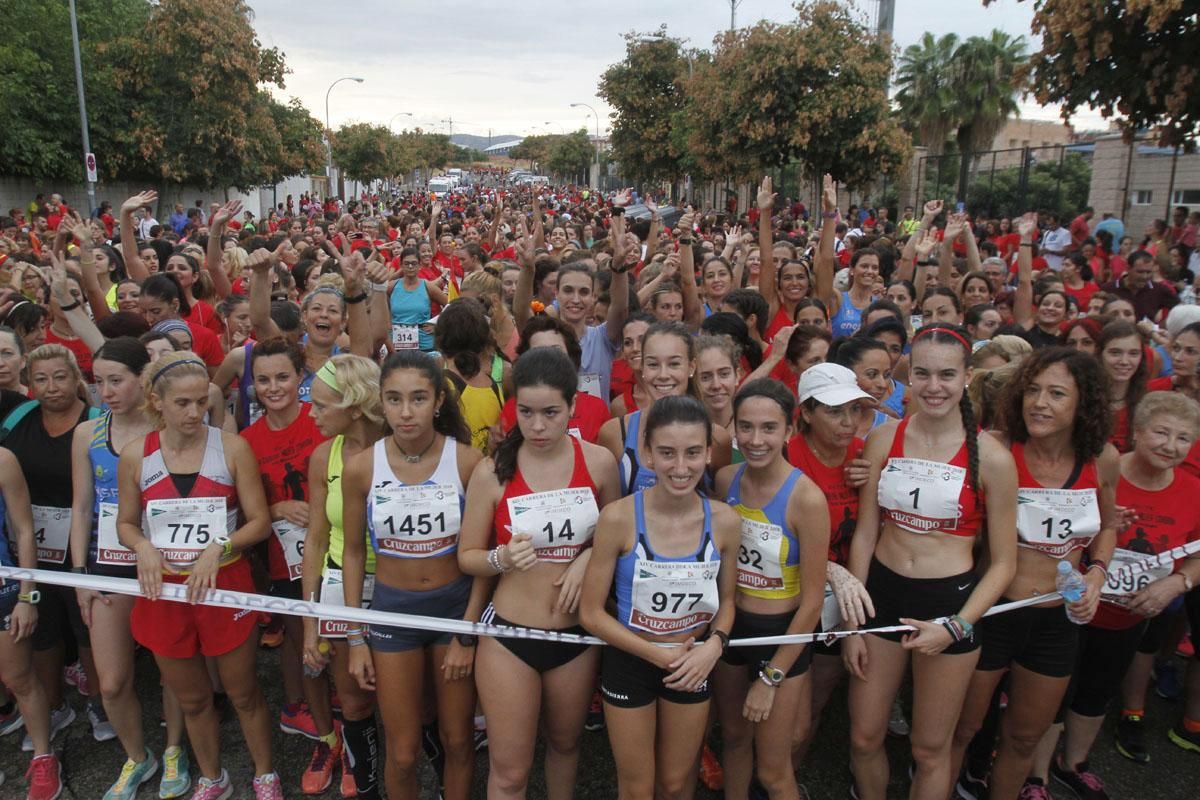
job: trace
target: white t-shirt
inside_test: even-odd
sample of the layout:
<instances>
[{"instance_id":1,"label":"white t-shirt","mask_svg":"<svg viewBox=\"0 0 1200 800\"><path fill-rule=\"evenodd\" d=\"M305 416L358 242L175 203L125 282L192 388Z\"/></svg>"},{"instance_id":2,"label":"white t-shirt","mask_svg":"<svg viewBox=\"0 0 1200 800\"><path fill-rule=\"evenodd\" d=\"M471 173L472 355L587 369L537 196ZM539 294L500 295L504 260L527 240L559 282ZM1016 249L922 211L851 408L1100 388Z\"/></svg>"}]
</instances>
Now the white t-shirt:
<instances>
[{"instance_id":1,"label":"white t-shirt","mask_svg":"<svg viewBox=\"0 0 1200 800\"><path fill-rule=\"evenodd\" d=\"M1054 255L1048 251L1063 251L1068 250L1072 242L1072 237L1068 229L1060 226L1056 229L1048 231L1044 234L1040 248L1040 253L1046 260L1049 268L1057 272L1061 270L1064 256Z\"/></svg>"}]
</instances>

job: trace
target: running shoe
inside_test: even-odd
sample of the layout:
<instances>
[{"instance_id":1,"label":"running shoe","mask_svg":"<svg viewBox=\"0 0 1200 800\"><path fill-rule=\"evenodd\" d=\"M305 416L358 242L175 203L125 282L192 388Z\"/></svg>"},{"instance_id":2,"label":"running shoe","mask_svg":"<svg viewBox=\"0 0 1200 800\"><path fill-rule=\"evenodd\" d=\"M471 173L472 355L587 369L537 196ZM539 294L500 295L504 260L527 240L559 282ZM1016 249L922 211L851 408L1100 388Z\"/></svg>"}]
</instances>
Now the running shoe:
<instances>
[{"instance_id":1,"label":"running shoe","mask_svg":"<svg viewBox=\"0 0 1200 800\"><path fill-rule=\"evenodd\" d=\"M64 701L62 705L51 712L50 717L51 728L50 733L51 742L63 730L69 726L76 718L76 712ZM31 738L27 733L22 743L22 751L27 752L33 752L34 746Z\"/></svg>"},{"instance_id":2,"label":"running shoe","mask_svg":"<svg viewBox=\"0 0 1200 800\"><path fill-rule=\"evenodd\" d=\"M264 628L260 640L260 646L269 649L275 649L282 645L284 638L283 620L281 615L271 615L268 623Z\"/></svg>"},{"instance_id":3,"label":"running shoe","mask_svg":"<svg viewBox=\"0 0 1200 800\"><path fill-rule=\"evenodd\" d=\"M114 739L117 735L112 725L108 719L105 711L101 703L88 702L86 712L91 725L94 739L98 742L104 742Z\"/></svg>"},{"instance_id":4,"label":"running shoe","mask_svg":"<svg viewBox=\"0 0 1200 800\"><path fill-rule=\"evenodd\" d=\"M150 780L158 769L158 762L147 748L144 760L140 763L127 759L116 782L107 790L102 800L133 800L142 784Z\"/></svg>"},{"instance_id":5,"label":"running shoe","mask_svg":"<svg viewBox=\"0 0 1200 800\"><path fill-rule=\"evenodd\" d=\"M339 695L336 688L331 688L330 700L332 713L336 716L340 717L342 713L342 706Z\"/></svg>"},{"instance_id":6,"label":"running shoe","mask_svg":"<svg viewBox=\"0 0 1200 800\"><path fill-rule=\"evenodd\" d=\"M1150 756L1145 743L1144 726L1144 719L1139 715L1121 715L1117 723L1115 738L1116 749L1124 757L1140 764L1147 764L1150 760Z\"/></svg>"},{"instance_id":7,"label":"running shoe","mask_svg":"<svg viewBox=\"0 0 1200 800\"><path fill-rule=\"evenodd\" d=\"M0 736L5 736L15 732L24 726L23 718L15 703L13 703L11 711L5 714L0 714Z\"/></svg>"},{"instance_id":8,"label":"running shoe","mask_svg":"<svg viewBox=\"0 0 1200 800\"><path fill-rule=\"evenodd\" d=\"M1172 701L1176 700L1182 692L1182 687L1177 666L1170 661L1161 661L1155 660L1153 670L1156 693L1165 700Z\"/></svg>"},{"instance_id":9,"label":"running shoe","mask_svg":"<svg viewBox=\"0 0 1200 800\"><path fill-rule=\"evenodd\" d=\"M887 730L888 734L894 737L907 737L910 733L910 727L899 699L897 698L893 704L891 714L888 723Z\"/></svg>"},{"instance_id":10,"label":"running shoe","mask_svg":"<svg viewBox=\"0 0 1200 800\"><path fill-rule=\"evenodd\" d=\"M349 749L345 747L342 748L341 763L342 774L340 785L340 796L345 800L357 797L357 788L349 758Z\"/></svg>"},{"instance_id":11,"label":"running shoe","mask_svg":"<svg viewBox=\"0 0 1200 800\"><path fill-rule=\"evenodd\" d=\"M599 731L605 729L605 722L602 703L598 690L593 693L585 724L585 730L590 731Z\"/></svg>"},{"instance_id":12,"label":"running shoe","mask_svg":"<svg viewBox=\"0 0 1200 800\"><path fill-rule=\"evenodd\" d=\"M987 800L987 784L985 778L977 778L971 774L965 765L955 786L955 792L961 800Z\"/></svg>"},{"instance_id":13,"label":"running shoe","mask_svg":"<svg viewBox=\"0 0 1200 800\"><path fill-rule=\"evenodd\" d=\"M284 800L283 792L280 780L276 773L272 772L254 778L253 783L253 787L255 800Z\"/></svg>"},{"instance_id":14,"label":"running shoe","mask_svg":"<svg viewBox=\"0 0 1200 800\"><path fill-rule=\"evenodd\" d=\"M158 795L161 800L170 800L181 797L191 788L190 765L186 749L178 746L174 746L166 749L163 754L163 770L160 782Z\"/></svg>"},{"instance_id":15,"label":"running shoe","mask_svg":"<svg viewBox=\"0 0 1200 800\"><path fill-rule=\"evenodd\" d=\"M198 779L195 791L192 795L191 800L227 800L234 795L230 779L226 770L222 769L220 776L215 780L204 777Z\"/></svg>"},{"instance_id":16,"label":"running shoe","mask_svg":"<svg viewBox=\"0 0 1200 800\"><path fill-rule=\"evenodd\" d=\"M1182 637L1176 649L1176 653L1185 659L1192 659L1195 653L1194 643L1191 634Z\"/></svg>"},{"instance_id":17,"label":"running shoe","mask_svg":"<svg viewBox=\"0 0 1200 800\"><path fill-rule=\"evenodd\" d=\"M62 774L61 765L57 757L52 754L46 754L32 759L25 775L30 785L25 800L57 800L62 792Z\"/></svg>"},{"instance_id":18,"label":"running shoe","mask_svg":"<svg viewBox=\"0 0 1200 800\"><path fill-rule=\"evenodd\" d=\"M1054 758L1050 766L1050 774L1053 779L1068 789L1080 800L1109 800L1103 780L1095 773L1090 771L1088 762L1081 762L1072 770L1063 765L1060 758Z\"/></svg>"},{"instance_id":19,"label":"running shoe","mask_svg":"<svg viewBox=\"0 0 1200 800\"><path fill-rule=\"evenodd\" d=\"M700 770L700 777L703 784L711 791L718 792L724 789L724 775L722 765L706 742L702 750Z\"/></svg>"},{"instance_id":20,"label":"running shoe","mask_svg":"<svg viewBox=\"0 0 1200 800\"><path fill-rule=\"evenodd\" d=\"M1195 752L1200 754L1200 732L1187 731L1182 722L1172 728L1168 733L1168 737L1172 743L1183 749Z\"/></svg>"},{"instance_id":21,"label":"running shoe","mask_svg":"<svg viewBox=\"0 0 1200 800\"><path fill-rule=\"evenodd\" d=\"M422 728L422 747L425 754L434 770L437 777L439 787L444 786L445 753L442 747L437 721Z\"/></svg>"},{"instance_id":22,"label":"running shoe","mask_svg":"<svg viewBox=\"0 0 1200 800\"><path fill-rule=\"evenodd\" d=\"M317 741L308 764L302 776L301 783L301 790L303 795L315 795L322 794L331 785L335 766L341 759L342 743L338 741L335 747L331 747L323 741Z\"/></svg>"},{"instance_id":23,"label":"running shoe","mask_svg":"<svg viewBox=\"0 0 1200 800\"><path fill-rule=\"evenodd\" d=\"M306 702L286 704L280 713L280 729L285 733L303 736L314 741L320 738Z\"/></svg>"},{"instance_id":24,"label":"running shoe","mask_svg":"<svg viewBox=\"0 0 1200 800\"><path fill-rule=\"evenodd\" d=\"M1018 800L1052 800L1052 797L1047 788L1040 780L1032 779L1027 779L1018 797Z\"/></svg>"},{"instance_id":25,"label":"running shoe","mask_svg":"<svg viewBox=\"0 0 1200 800\"><path fill-rule=\"evenodd\" d=\"M87 675L81 664L77 661L65 668L63 674L64 681L69 685L77 689L80 695L86 697L90 697L90 686Z\"/></svg>"}]
</instances>

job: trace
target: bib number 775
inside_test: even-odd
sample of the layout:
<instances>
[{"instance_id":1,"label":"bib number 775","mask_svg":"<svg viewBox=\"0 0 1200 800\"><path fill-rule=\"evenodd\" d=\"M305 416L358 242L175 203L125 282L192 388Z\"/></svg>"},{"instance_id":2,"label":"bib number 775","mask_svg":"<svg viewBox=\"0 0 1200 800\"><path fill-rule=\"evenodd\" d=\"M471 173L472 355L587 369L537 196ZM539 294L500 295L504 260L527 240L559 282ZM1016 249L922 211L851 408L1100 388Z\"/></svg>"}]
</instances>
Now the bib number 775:
<instances>
[{"instance_id":1,"label":"bib number 775","mask_svg":"<svg viewBox=\"0 0 1200 800\"><path fill-rule=\"evenodd\" d=\"M170 544L191 544L206 545L212 539L208 523L168 523L166 527L170 531Z\"/></svg>"}]
</instances>

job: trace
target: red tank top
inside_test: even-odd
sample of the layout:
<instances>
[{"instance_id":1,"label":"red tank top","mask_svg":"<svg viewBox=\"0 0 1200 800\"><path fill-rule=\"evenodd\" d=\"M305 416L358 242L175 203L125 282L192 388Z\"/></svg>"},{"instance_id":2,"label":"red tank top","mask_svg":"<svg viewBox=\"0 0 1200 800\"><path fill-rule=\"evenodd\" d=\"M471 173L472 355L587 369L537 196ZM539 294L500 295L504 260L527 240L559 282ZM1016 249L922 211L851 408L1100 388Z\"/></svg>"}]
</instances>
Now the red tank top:
<instances>
[{"instance_id":1,"label":"red tank top","mask_svg":"<svg viewBox=\"0 0 1200 800\"><path fill-rule=\"evenodd\" d=\"M859 456L864 446L863 440L855 437L848 448L842 464L831 467L824 464L812 450L803 434L798 434L789 441L786 453L788 462L798 468L819 486L825 496L830 516L831 530L828 559L841 565L848 564L848 553L858 514L859 492L847 486L845 478L845 465Z\"/></svg>"},{"instance_id":2,"label":"red tank top","mask_svg":"<svg viewBox=\"0 0 1200 800\"><path fill-rule=\"evenodd\" d=\"M494 511L494 534L496 546L507 544L510 540L512 535L510 530L511 522L508 499L529 495L534 493L525 480L518 467L513 476L506 484L502 495ZM585 488L590 490L597 504L599 503L598 491L588 471L581 444L575 437L570 437L574 450L574 466L568 485L563 489Z\"/></svg>"},{"instance_id":3,"label":"red tank top","mask_svg":"<svg viewBox=\"0 0 1200 800\"><path fill-rule=\"evenodd\" d=\"M1048 487L1039 482L1029 471L1024 455L1024 445L1013 441L1011 448L1017 471L1018 482L1017 505L1017 529L1019 546L1038 551L1052 558L1063 558L1074 550L1086 548L1101 529L1098 489L1098 475L1094 460L1089 460L1078 466L1064 487Z\"/></svg>"},{"instance_id":4,"label":"red tank top","mask_svg":"<svg viewBox=\"0 0 1200 800\"><path fill-rule=\"evenodd\" d=\"M220 430L210 426L201 468L192 488L186 496L191 498L212 497L225 499L227 511L234 512L238 507L238 496L236 486L227 466ZM185 497L179 492L162 456L160 440L160 432L156 430L146 436L144 444L142 471L140 480L143 510L150 501Z\"/></svg>"},{"instance_id":5,"label":"red tank top","mask_svg":"<svg viewBox=\"0 0 1200 800\"><path fill-rule=\"evenodd\" d=\"M971 487L966 442L948 463L904 457L904 444L906 428L912 416L899 421L888 455L881 472L877 492L877 499L883 517L903 529L917 534L940 533L966 537L974 537L981 526L983 514L983 498Z\"/></svg>"}]
</instances>

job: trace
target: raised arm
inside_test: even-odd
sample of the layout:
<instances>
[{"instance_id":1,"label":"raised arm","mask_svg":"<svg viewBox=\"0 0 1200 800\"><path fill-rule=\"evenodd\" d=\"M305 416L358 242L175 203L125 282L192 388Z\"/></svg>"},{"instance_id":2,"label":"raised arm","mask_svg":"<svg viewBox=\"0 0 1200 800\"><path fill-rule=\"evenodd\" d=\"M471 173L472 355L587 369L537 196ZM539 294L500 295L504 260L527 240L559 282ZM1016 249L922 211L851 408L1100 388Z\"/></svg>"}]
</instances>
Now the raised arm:
<instances>
[{"instance_id":1,"label":"raised arm","mask_svg":"<svg viewBox=\"0 0 1200 800\"><path fill-rule=\"evenodd\" d=\"M1028 330L1034 325L1032 270L1032 258L1033 238L1037 230L1037 214L1028 212L1018 220L1017 226L1020 239L1018 257L1018 281L1014 297L1013 312L1015 323Z\"/></svg>"},{"instance_id":2,"label":"raised arm","mask_svg":"<svg viewBox=\"0 0 1200 800\"><path fill-rule=\"evenodd\" d=\"M138 253L137 239L133 222L133 214L137 209L155 203L159 197L154 190L148 190L128 198L122 203L119 214L120 218L121 248L127 274L136 281L141 282L150 276L149 270Z\"/></svg>"},{"instance_id":3,"label":"raised arm","mask_svg":"<svg viewBox=\"0 0 1200 800\"><path fill-rule=\"evenodd\" d=\"M390 270L385 261L369 261L366 266L369 293L368 310L371 339L371 352L368 357L379 352L380 348L390 342L391 313L389 306L389 280L391 276Z\"/></svg>"},{"instance_id":4,"label":"raised arm","mask_svg":"<svg viewBox=\"0 0 1200 800\"><path fill-rule=\"evenodd\" d=\"M775 194L770 176L764 176L757 197L757 206L760 212L759 221L759 246L760 252L759 291L768 304L771 319L778 310L779 304L773 254L773 239L771 225L771 212L774 206Z\"/></svg>"},{"instance_id":5,"label":"raised arm","mask_svg":"<svg viewBox=\"0 0 1200 800\"><path fill-rule=\"evenodd\" d=\"M530 304L532 300L535 268L535 246L523 218L518 217L518 237L514 246L521 269L513 300L513 312L518 329L522 329L532 315Z\"/></svg>"},{"instance_id":6,"label":"raised arm","mask_svg":"<svg viewBox=\"0 0 1200 800\"><path fill-rule=\"evenodd\" d=\"M545 240L545 231L543 213L541 205L540 190L534 190L532 202L533 214L531 224L531 229L533 236L535 249L545 249L546 245Z\"/></svg>"},{"instance_id":7,"label":"raised arm","mask_svg":"<svg viewBox=\"0 0 1200 800\"><path fill-rule=\"evenodd\" d=\"M903 250L896 274L897 278L915 282L918 246L924 239L927 233L933 226L935 220L942 210L944 201L937 199L925 202L922 218L917 229L910 235ZM921 297L918 293L918 302Z\"/></svg>"},{"instance_id":8,"label":"raised arm","mask_svg":"<svg viewBox=\"0 0 1200 800\"><path fill-rule=\"evenodd\" d=\"M606 329L610 344L619 349L623 339L623 328L628 317L629 307L629 270L637 263L636 258L631 262L629 257L637 255L629 253L626 247L623 215L613 219L614 235L619 235L622 242L622 256L618 261L616 244L614 240L614 254L610 268L612 275L609 292L610 299L606 322ZM619 234L614 233L619 230Z\"/></svg>"},{"instance_id":9,"label":"raised arm","mask_svg":"<svg viewBox=\"0 0 1200 800\"><path fill-rule=\"evenodd\" d=\"M431 207L431 212L429 224L424 237L432 244L436 243L438 217L439 219L442 209L442 204L435 201Z\"/></svg>"},{"instance_id":10,"label":"raised arm","mask_svg":"<svg viewBox=\"0 0 1200 800\"><path fill-rule=\"evenodd\" d=\"M271 270L276 261L274 254L264 248L260 248L249 256L246 266L251 272L250 278L249 301L251 321L257 340L261 341L283 335L270 316Z\"/></svg>"},{"instance_id":11,"label":"raised arm","mask_svg":"<svg viewBox=\"0 0 1200 800\"><path fill-rule=\"evenodd\" d=\"M823 176L822 201L822 225L815 262L815 296L826 304L830 316L835 315L840 307L841 298L834 286L836 266L834 242L838 218L837 189L831 176L827 174Z\"/></svg>"},{"instance_id":12,"label":"raised arm","mask_svg":"<svg viewBox=\"0 0 1200 800\"><path fill-rule=\"evenodd\" d=\"M485 238L485 242L489 245L489 255L496 253L496 248L500 226L502 221L504 207L502 198L498 198L497 203L493 211L492 219Z\"/></svg>"},{"instance_id":13,"label":"raised arm","mask_svg":"<svg viewBox=\"0 0 1200 800\"><path fill-rule=\"evenodd\" d=\"M230 221L242 212L242 203L236 199L226 203L215 212L211 221L204 268L212 279L214 291L217 297L223 299L233 291L224 265L222 239Z\"/></svg>"},{"instance_id":14,"label":"raised arm","mask_svg":"<svg viewBox=\"0 0 1200 800\"><path fill-rule=\"evenodd\" d=\"M949 216L945 230L941 248L939 252L938 275L939 286L951 287L951 279L954 258L953 243L962 236L967 228L966 215L961 212L955 212Z\"/></svg>"},{"instance_id":15,"label":"raised arm","mask_svg":"<svg viewBox=\"0 0 1200 800\"><path fill-rule=\"evenodd\" d=\"M695 260L693 244L692 214L687 213L679 221L678 226L679 260L679 277L683 298L683 320L693 331L697 331L704 319L703 303L700 298L695 276Z\"/></svg>"},{"instance_id":16,"label":"raised arm","mask_svg":"<svg viewBox=\"0 0 1200 800\"><path fill-rule=\"evenodd\" d=\"M350 339L350 353L371 359L372 355L372 338L367 302L374 293L368 294L366 280L366 263L360 250L356 251L338 261L344 278L348 330ZM373 250L370 258L374 258L379 254Z\"/></svg>"},{"instance_id":17,"label":"raised arm","mask_svg":"<svg viewBox=\"0 0 1200 800\"><path fill-rule=\"evenodd\" d=\"M74 228L74 235L79 241L79 258L81 269L81 282L94 319L98 321L110 315L107 300L107 293L113 285L106 270L101 276L96 267L92 237L95 223L80 221Z\"/></svg>"},{"instance_id":18,"label":"raised arm","mask_svg":"<svg viewBox=\"0 0 1200 800\"><path fill-rule=\"evenodd\" d=\"M72 330L84 343L92 353L98 351L106 341L80 301L72 295L64 261L55 254L51 252L51 292Z\"/></svg>"}]
</instances>

